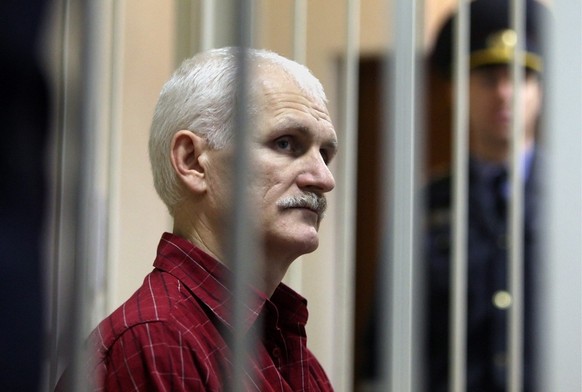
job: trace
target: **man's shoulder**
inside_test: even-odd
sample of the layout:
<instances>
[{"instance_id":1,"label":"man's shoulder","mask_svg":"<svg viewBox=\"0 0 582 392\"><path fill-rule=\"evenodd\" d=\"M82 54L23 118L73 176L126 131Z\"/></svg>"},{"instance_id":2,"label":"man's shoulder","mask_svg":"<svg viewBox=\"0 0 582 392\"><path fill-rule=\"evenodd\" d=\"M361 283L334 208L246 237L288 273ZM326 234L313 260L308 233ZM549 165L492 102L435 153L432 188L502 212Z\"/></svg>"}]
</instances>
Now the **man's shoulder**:
<instances>
[{"instance_id":1,"label":"man's shoulder","mask_svg":"<svg viewBox=\"0 0 582 392\"><path fill-rule=\"evenodd\" d=\"M169 333L178 333L185 328L183 324L189 324L194 320L180 320L186 315L191 319L203 317L199 322L206 322L207 317L200 304L187 288L176 278L170 274L159 270L155 270L147 275L141 287L137 289L131 297L101 322L92 333L92 337L99 350L108 350L120 337L129 332L145 328L146 329L153 324L158 329L162 328Z\"/></svg>"},{"instance_id":2,"label":"man's shoulder","mask_svg":"<svg viewBox=\"0 0 582 392\"><path fill-rule=\"evenodd\" d=\"M94 329L89 338L89 349L94 355L89 366L97 384L107 390L111 390L107 386L115 385L113 390L119 390L119 384L131 388L135 379L141 385L139 390L184 390L172 387L177 382L187 386L186 390L201 390L201 384L205 385L205 390L218 390L221 380L219 372L227 346L222 325L215 312L203 298L196 295L195 287L187 286L176 274L156 269L145 278L143 283L130 298L106 318ZM176 371L176 365L183 371Z\"/></svg>"},{"instance_id":3,"label":"man's shoulder","mask_svg":"<svg viewBox=\"0 0 582 392\"><path fill-rule=\"evenodd\" d=\"M433 174L425 187L425 192L429 209L436 208L442 208L449 204L451 196L452 176L451 171L444 171Z\"/></svg>"}]
</instances>

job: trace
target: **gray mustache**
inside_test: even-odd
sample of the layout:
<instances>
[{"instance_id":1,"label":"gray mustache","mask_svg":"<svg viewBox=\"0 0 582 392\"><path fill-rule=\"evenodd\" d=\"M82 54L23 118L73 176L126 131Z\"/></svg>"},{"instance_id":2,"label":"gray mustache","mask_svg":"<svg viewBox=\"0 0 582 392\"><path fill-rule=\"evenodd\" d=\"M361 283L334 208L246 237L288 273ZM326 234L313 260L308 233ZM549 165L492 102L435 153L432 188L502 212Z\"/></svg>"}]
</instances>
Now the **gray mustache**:
<instances>
[{"instance_id":1,"label":"gray mustache","mask_svg":"<svg viewBox=\"0 0 582 392\"><path fill-rule=\"evenodd\" d=\"M300 195L290 196L280 200L277 204L277 206L284 209L293 208L307 208L316 211L318 214L321 220L327 207L327 202L325 197L316 194L311 192L307 192Z\"/></svg>"}]
</instances>

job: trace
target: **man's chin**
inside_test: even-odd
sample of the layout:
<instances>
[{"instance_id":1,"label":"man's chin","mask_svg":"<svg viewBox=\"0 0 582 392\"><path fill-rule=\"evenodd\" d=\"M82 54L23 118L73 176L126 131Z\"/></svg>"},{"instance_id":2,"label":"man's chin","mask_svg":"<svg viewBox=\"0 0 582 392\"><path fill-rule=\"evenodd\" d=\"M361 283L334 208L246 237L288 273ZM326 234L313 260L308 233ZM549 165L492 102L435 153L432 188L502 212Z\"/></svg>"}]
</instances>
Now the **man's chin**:
<instances>
[{"instance_id":1,"label":"man's chin","mask_svg":"<svg viewBox=\"0 0 582 392\"><path fill-rule=\"evenodd\" d=\"M296 257L314 252L319 246L319 238L317 232L313 233L306 233L302 235L298 235L290 237L282 238L277 241L278 244L277 249L281 254L286 253L285 250L289 251L291 253L296 255Z\"/></svg>"},{"instance_id":2,"label":"man's chin","mask_svg":"<svg viewBox=\"0 0 582 392\"><path fill-rule=\"evenodd\" d=\"M305 247L305 253L310 253L316 250L319 246L319 235L316 228L315 230L314 228L314 233L313 233L309 236L308 236L304 239L303 243Z\"/></svg>"}]
</instances>

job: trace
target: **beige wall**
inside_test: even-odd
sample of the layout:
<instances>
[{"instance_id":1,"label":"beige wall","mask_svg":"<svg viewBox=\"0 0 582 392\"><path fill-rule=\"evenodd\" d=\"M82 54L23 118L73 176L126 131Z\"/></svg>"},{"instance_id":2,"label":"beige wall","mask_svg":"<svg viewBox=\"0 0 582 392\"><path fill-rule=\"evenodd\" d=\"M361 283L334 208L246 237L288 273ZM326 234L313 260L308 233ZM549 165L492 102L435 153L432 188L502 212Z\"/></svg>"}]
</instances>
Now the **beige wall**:
<instances>
[{"instance_id":1,"label":"beige wall","mask_svg":"<svg viewBox=\"0 0 582 392\"><path fill-rule=\"evenodd\" d=\"M171 1L146 0L129 0L120 3L121 17L121 60L118 64L121 78L120 88L122 107L118 123L119 129L118 137L119 153L116 158L117 168L112 171L116 174L113 201L111 240L112 250L110 272L109 310L114 309L132 294L152 267L157 245L162 232L171 229L169 216L154 190L147 150L150 123L157 97L163 84L174 69L173 55L174 41L174 13Z\"/></svg>"}]
</instances>

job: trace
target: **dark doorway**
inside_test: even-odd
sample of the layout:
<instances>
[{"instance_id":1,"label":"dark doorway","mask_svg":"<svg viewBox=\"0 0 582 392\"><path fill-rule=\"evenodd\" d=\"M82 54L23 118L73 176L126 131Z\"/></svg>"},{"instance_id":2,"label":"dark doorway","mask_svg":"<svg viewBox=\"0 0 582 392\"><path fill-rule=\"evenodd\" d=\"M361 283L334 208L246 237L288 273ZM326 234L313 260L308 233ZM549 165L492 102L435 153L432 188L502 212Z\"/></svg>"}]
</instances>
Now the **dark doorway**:
<instances>
[{"instance_id":1,"label":"dark doorway","mask_svg":"<svg viewBox=\"0 0 582 392\"><path fill-rule=\"evenodd\" d=\"M384 60L381 56L361 58L359 66L358 149L356 243L356 290L354 354L355 390L359 390L359 385L364 378L369 361L369 354L365 348L364 336L369 323L373 299L376 289L376 269L380 251L381 232L380 193L381 157L384 152L380 150L380 136L383 129L384 109L390 105L385 99L387 95L382 93L383 82ZM437 73L427 68L425 84L426 109L425 168L425 178L430 176L449 166L451 157L451 113L450 94L447 81L443 80Z\"/></svg>"}]
</instances>

